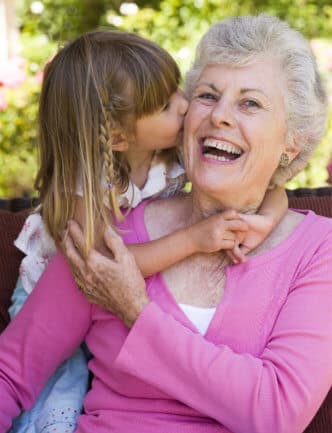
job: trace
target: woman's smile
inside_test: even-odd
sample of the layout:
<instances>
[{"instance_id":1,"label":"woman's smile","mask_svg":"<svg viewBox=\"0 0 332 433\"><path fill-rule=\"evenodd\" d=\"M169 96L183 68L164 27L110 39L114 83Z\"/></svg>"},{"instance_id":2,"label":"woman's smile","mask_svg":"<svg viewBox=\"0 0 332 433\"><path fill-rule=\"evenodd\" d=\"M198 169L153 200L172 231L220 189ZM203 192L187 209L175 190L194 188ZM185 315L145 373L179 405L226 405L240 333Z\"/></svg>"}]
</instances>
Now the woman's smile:
<instances>
[{"instance_id":1,"label":"woman's smile","mask_svg":"<svg viewBox=\"0 0 332 433\"><path fill-rule=\"evenodd\" d=\"M219 199L232 190L241 203L241 196L248 198L248 190L257 197L250 197L255 202L262 198L279 163L281 153L285 151L287 146L286 135L286 116L283 96L284 90L283 80L278 80L279 69L276 62L268 56L262 61L239 67L232 67L220 64L205 67L194 89L185 122L184 141L185 145L184 152L189 179L197 186L200 191Z\"/></svg>"},{"instance_id":2,"label":"woman's smile","mask_svg":"<svg viewBox=\"0 0 332 433\"><path fill-rule=\"evenodd\" d=\"M244 152L236 145L223 137L212 136L202 137L201 144L201 151L203 160L208 160L213 163L222 163L220 164L229 163L233 163L241 157Z\"/></svg>"}]
</instances>

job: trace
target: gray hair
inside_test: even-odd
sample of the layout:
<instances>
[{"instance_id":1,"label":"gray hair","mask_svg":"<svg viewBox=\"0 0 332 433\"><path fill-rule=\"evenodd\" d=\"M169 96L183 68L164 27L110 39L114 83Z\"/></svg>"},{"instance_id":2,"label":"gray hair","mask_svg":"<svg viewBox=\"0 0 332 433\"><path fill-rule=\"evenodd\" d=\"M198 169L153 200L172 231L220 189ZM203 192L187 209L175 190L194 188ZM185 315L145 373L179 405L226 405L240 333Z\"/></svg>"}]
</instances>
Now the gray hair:
<instances>
[{"instance_id":1,"label":"gray hair","mask_svg":"<svg viewBox=\"0 0 332 433\"><path fill-rule=\"evenodd\" d=\"M287 23L266 14L261 14L256 16L242 16L224 20L213 25L202 38L197 48L194 62L186 77L186 90L189 97L191 96L194 88L204 68L209 65L222 64L233 66L244 66L267 56L279 59L281 68L282 78L286 84L286 90L284 98L288 130L288 139L294 138L301 147L301 151L288 167L278 167L271 180L271 185L282 185L305 167L316 147L324 134L327 114L327 99L317 67L316 60L309 44L302 34L291 28Z\"/></svg>"}]
</instances>

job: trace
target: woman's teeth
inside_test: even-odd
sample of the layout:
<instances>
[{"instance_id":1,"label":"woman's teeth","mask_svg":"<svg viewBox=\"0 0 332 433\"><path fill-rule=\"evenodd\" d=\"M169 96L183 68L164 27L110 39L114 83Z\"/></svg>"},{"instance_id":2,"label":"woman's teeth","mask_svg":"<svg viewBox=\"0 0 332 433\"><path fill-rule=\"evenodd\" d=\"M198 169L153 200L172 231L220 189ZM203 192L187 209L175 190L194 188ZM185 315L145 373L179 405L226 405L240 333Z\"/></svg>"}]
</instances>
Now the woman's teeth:
<instances>
[{"instance_id":1,"label":"woman's teeth","mask_svg":"<svg viewBox=\"0 0 332 433\"><path fill-rule=\"evenodd\" d=\"M242 150L228 142L226 142L214 139L210 139L206 138L203 143L203 153L206 158L222 161L231 161L238 158L243 153Z\"/></svg>"}]
</instances>

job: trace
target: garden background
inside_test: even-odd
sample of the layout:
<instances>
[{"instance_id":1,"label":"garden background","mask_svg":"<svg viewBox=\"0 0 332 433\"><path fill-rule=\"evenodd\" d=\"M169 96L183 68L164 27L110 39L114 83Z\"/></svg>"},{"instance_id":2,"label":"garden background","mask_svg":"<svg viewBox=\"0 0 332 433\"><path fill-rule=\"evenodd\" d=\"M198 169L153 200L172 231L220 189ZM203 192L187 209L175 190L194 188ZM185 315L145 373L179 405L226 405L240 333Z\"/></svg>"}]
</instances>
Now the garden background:
<instances>
[{"instance_id":1,"label":"garden background","mask_svg":"<svg viewBox=\"0 0 332 433\"><path fill-rule=\"evenodd\" d=\"M331 0L187 0L138 0L134 3L128 2L100 0L45 0L41 1L17 0L0 0L0 37L7 37L8 50L0 56L0 197L12 197L36 194L32 186L38 163L37 148L37 121L38 99L43 73L43 67L62 44L86 31L101 28L134 31L159 43L175 57L184 73L191 63L196 43L211 24L228 16L267 12L286 20L310 39L328 90L330 100L332 103L332 5ZM330 113L326 134L308 167L287 185L290 188L323 186L328 184L329 175L327 167L332 159L332 108Z\"/></svg>"}]
</instances>

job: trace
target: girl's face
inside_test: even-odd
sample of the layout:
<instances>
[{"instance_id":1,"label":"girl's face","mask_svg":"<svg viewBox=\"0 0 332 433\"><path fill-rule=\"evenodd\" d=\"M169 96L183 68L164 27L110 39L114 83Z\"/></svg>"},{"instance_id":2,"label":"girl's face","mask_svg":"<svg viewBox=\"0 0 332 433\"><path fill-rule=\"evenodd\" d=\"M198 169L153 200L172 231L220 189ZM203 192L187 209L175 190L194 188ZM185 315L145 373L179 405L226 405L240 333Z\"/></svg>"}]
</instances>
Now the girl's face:
<instances>
[{"instance_id":1,"label":"girl's face","mask_svg":"<svg viewBox=\"0 0 332 433\"><path fill-rule=\"evenodd\" d=\"M150 151L166 149L177 146L181 138L184 118L188 108L188 102L183 93L179 88L177 91L172 94L167 104L158 111L150 115L145 116L136 121L135 140L134 147L136 151Z\"/></svg>"}]
</instances>

